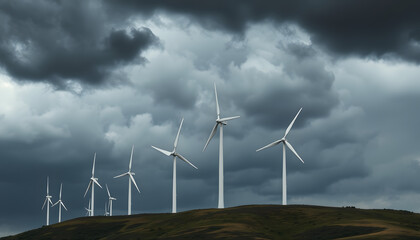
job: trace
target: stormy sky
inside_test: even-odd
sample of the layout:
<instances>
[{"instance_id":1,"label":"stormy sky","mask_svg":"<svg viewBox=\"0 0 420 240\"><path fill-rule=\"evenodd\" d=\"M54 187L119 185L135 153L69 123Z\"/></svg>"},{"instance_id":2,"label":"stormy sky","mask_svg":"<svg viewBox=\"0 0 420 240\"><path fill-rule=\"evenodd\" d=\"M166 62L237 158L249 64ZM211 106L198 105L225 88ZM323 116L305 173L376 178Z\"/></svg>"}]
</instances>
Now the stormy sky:
<instances>
[{"instance_id":1,"label":"stormy sky","mask_svg":"<svg viewBox=\"0 0 420 240\"><path fill-rule=\"evenodd\" d=\"M420 28L419 1L273 1L146 1L71 1L45 0L40 1L0 1L0 232L3 236L42 226L45 222L45 211L41 210L45 195L46 176L50 176L50 191L56 203L60 186L63 182L63 201L69 210L63 213L63 220L84 216L89 197L83 198L90 177L93 155L97 153L95 174L102 185L108 184L112 195L118 199L114 204L114 214L125 214L127 207L127 179L112 179L127 170L131 147L134 143L133 170L142 194L133 191L133 213L171 212L172 160L153 149L150 144L171 151L181 118L185 118L178 148L179 152L197 166L198 171L178 160L178 211L217 207L218 179L218 134L212 141L206 151L201 152L217 117L213 84L217 83L221 113L225 117L241 115L224 127L225 161L225 207L249 204L281 204L281 146L255 153L256 149L282 137L286 128L299 109L304 108L287 138L304 160L304 165L287 150L288 203L335 206L353 205L362 208L392 208L419 212L420 186L419 110L420 96ZM95 214L102 215L107 196L106 191L96 188ZM56 207L51 210L51 223L57 223L58 211Z\"/></svg>"}]
</instances>

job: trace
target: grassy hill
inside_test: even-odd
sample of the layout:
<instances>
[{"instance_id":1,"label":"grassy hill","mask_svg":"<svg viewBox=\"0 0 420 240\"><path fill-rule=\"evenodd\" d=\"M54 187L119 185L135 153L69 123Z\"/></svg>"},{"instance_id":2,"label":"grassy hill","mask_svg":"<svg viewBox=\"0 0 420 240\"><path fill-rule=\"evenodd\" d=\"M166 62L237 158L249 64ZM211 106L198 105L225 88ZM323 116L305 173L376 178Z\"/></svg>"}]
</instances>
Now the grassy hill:
<instances>
[{"instance_id":1,"label":"grassy hill","mask_svg":"<svg viewBox=\"0 0 420 240\"><path fill-rule=\"evenodd\" d=\"M405 211L389 210L367 210L351 208L340 208L300 205L279 206L275 205L251 205L222 209L213 209L195 210L173 214L144 214L128 216L100 217L89 217L79 218L22 233L17 235L3 238L0 240L41 239L104 239L201 239L295 239L303 240L308 239L314 240L327 239L420 239L420 214Z\"/></svg>"}]
</instances>

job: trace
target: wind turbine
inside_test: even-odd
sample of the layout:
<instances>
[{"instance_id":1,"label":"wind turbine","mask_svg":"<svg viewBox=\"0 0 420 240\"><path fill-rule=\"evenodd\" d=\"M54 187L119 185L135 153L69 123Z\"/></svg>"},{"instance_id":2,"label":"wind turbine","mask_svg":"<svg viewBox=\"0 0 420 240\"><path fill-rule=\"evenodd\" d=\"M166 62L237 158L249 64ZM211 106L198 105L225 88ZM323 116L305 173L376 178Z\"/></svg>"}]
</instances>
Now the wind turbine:
<instances>
[{"instance_id":1,"label":"wind turbine","mask_svg":"<svg viewBox=\"0 0 420 240\"><path fill-rule=\"evenodd\" d=\"M44 203L42 207L42 210L47 204L46 209L47 209L46 222L47 227L49 224L49 210L50 204L53 205L52 201L51 200L52 196L49 195L49 177L47 177L47 192L46 197Z\"/></svg>"},{"instance_id":2,"label":"wind turbine","mask_svg":"<svg viewBox=\"0 0 420 240\"><path fill-rule=\"evenodd\" d=\"M136 174L133 172L131 172L132 163L132 159L133 155L134 145L132 147L130 159L128 172L122 174L114 177L114 178L118 178L127 175L129 176L128 195L128 215L131 215L131 182L133 182L135 186L139 193L140 193L140 191L137 185L133 176Z\"/></svg>"},{"instance_id":3,"label":"wind turbine","mask_svg":"<svg viewBox=\"0 0 420 240\"><path fill-rule=\"evenodd\" d=\"M178 158L192 166L193 168L197 169L197 167L195 166L184 157L175 151L178 143L179 137L183 122L184 119L182 118L177 135L174 142L174 147L172 152L171 152L152 146L153 148L167 156L173 156L173 187L172 206L172 213L176 213L177 212L176 195L176 159L178 156Z\"/></svg>"},{"instance_id":4,"label":"wind turbine","mask_svg":"<svg viewBox=\"0 0 420 240\"><path fill-rule=\"evenodd\" d=\"M216 132L218 127L220 126L219 148L219 189L218 208L224 208L224 184L223 163L223 125L227 125L227 121L235 119L241 117L239 116L230 117L224 118L220 118L220 111L217 94L216 84L214 82L214 86L216 103L217 116L216 123L213 128L209 137L203 149L203 153L204 152L208 145L211 139L212 139Z\"/></svg>"},{"instance_id":5,"label":"wind turbine","mask_svg":"<svg viewBox=\"0 0 420 240\"><path fill-rule=\"evenodd\" d=\"M108 202L109 202L108 205L110 210L109 212L109 216L112 216L112 202L113 200L117 200L116 198L112 197L111 196L107 185L106 183L106 187L109 199Z\"/></svg>"},{"instance_id":6,"label":"wind turbine","mask_svg":"<svg viewBox=\"0 0 420 240\"><path fill-rule=\"evenodd\" d=\"M54 204L51 206L53 207L58 204L59 204L59 216L58 221L60 224L61 220L61 206L63 206L66 211L68 211L61 199L62 193L62 184L61 182L60 189L59 200Z\"/></svg>"},{"instance_id":7,"label":"wind turbine","mask_svg":"<svg viewBox=\"0 0 420 240\"><path fill-rule=\"evenodd\" d=\"M295 121L302 109L301 107L295 117L289 125L285 132L284 136L280 139L273 142L255 151L258 151L283 143L283 163L282 184L282 203L283 205L287 205L287 194L286 173L286 146L293 152L298 159L304 163L302 159L298 154L293 147L286 139L286 138L292 127Z\"/></svg>"},{"instance_id":8,"label":"wind turbine","mask_svg":"<svg viewBox=\"0 0 420 240\"><path fill-rule=\"evenodd\" d=\"M91 213L92 212L91 207L91 200L89 200L88 208L86 208L84 209L88 212L86 212L86 216L92 216Z\"/></svg>"},{"instance_id":9,"label":"wind turbine","mask_svg":"<svg viewBox=\"0 0 420 240\"><path fill-rule=\"evenodd\" d=\"M104 216L110 216L110 214L107 209L107 204L105 201L105 209Z\"/></svg>"},{"instance_id":10,"label":"wind turbine","mask_svg":"<svg viewBox=\"0 0 420 240\"><path fill-rule=\"evenodd\" d=\"M94 185L96 184L101 188L102 188L98 181L98 180L99 179L94 177L95 165L96 157L96 153L95 151L94 155L92 171L92 175L89 182L88 186L84 195L85 197L91 186L91 204L90 211L91 209L90 216L94 216Z\"/></svg>"}]
</instances>

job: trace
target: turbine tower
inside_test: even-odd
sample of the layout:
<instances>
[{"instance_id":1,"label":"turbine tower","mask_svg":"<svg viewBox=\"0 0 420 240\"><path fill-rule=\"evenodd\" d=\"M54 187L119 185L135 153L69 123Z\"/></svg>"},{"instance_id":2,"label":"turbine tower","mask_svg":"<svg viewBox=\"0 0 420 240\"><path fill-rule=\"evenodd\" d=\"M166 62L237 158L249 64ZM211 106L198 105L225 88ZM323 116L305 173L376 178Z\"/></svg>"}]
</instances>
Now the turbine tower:
<instances>
[{"instance_id":1,"label":"turbine tower","mask_svg":"<svg viewBox=\"0 0 420 240\"><path fill-rule=\"evenodd\" d=\"M209 137L203 149L203 153L204 152L208 145L211 139L212 139L216 132L218 127L220 126L219 149L219 191L218 204L218 208L224 208L224 183L223 162L223 125L227 125L227 121L235 119L241 117L239 116L230 117L224 118L220 118L220 110L219 106L217 93L216 84L214 83L215 96L216 104L217 116L216 123L213 128Z\"/></svg>"},{"instance_id":2,"label":"turbine tower","mask_svg":"<svg viewBox=\"0 0 420 240\"><path fill-rule=\"evenodd\" d=\"M50 204L53 205L52 201L51 200L52 196L49 195L49 177L47 177L47 192L46 197L44 203L42 207L42 210L47 204L46 209L47 209L46 222L47 227L49 224L49 210Z\"/></svg>"},{"instance_id":3,"label":"turbine tower","mask_svg":"<svg viewBox=\"0 0 420 240\"><path fill-rule=\"evenodd\" d=\"M137 185L133 176L135 175L135 173L131 171L132 163L132 159L133 155L134 145L132 147L130 159L128 172L122 174L114 177L114 178L118 178L127 175L129 176L128 193L128 215L131 215L131 183L133 182L135 186L139 193L140 193L140 191Z\"/></svg>"},{"instance_id":4,"label":"turbine tower","mask_svg":"<svg viewBox=\"0 0 420 240\"><path fill-rule=\"evenodd\" d=\"M106 183L106 187L109 199L108 200L108 204L110 212L109 210L109 216L112 216L112 201L117 200L116 198L112 197L111 196L107 185Z\"/></svg>"},{"instance_id":5,"label":"turbine tower","mask_svg":"<svg viewBox=\"0 0 420 240\"><path fill-rule=\"evenodd\" d=\"M62 193L62 184L61 182L60 189L59 200L51 206L53 207L58 204L60 205L58 205L59 209L59 216L58 221L60 224L61 220L61 206L64 207L65 210L68 211L61 199Z\"/></svg>"},{"instance_id":6,"label":"turbine tower","mask_svg":"<svg viewBox=\"0 0 420 240\"><path fill-rule=\"evenodd\" d=\"M172 152L171 152L152 146L153 148L167 156L173 156L173 186L172 205L172 213L176 213L177 212L176 195L176 159L178 156L178 158L192 166L193 168L197 169L197 167L195 166L184 157L175 151L178 143L179 137L183 122L184 119L182 118L177 135L174 142L174 147Z\"/></svg>"},{"instance_id":7,"label":"turbine tower","mask_svg":"<svg viewBox=\"0 0 420 240\"><path fill-rule=\"evenodd\" d=\"M289 125L285 132L284 136L280 139L273 142L255 151L258 151L283 143L283 160L282 187L282 203L283 205L287 205L287 194L286 173L286 146L293 152L298 159L304 163L302 159L298 154L293 147L286 139L286 138L292 127L295 121L302 109L301 107L295 117Z\"/></svg>"},{"instance_id":8,"label":"turbine tower","mask_svg":"<svg viewBox=\"0 0 420 240\"><path fill-rule=\"evenodd\" d=\"M91 199L90 216L94 216L94 187L96 183L100 188L102 188L98 181L98 180L99 179L94 177L95 165L96 157L96 153L95 151L94 155L92 171L92 175L89 182L88 186L84 195L85 197L91 186Z\"/></svg>"}]
</instances>

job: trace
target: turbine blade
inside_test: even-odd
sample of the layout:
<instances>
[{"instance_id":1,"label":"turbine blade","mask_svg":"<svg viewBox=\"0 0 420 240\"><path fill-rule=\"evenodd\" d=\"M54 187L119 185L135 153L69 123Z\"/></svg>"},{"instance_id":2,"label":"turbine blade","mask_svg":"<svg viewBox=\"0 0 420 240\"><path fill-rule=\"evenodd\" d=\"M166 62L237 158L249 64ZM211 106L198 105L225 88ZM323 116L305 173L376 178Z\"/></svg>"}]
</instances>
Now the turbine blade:
<instances>
[{"instance_id":1,"label":"turbine blade","mask_svg":"<svg viewBox=\"0 0 420 240\"><path fill-rule=\"evenodd\" d=\"M92 179L95 184L97 184L101 189L102 187L96 179Z\"/></svg>"},{"instance_id":2,"label":"turbine blade","mask_svg":"<svg viewBox=\"0 0 420 240\"><path fill-rule=\"evenodd\" d=\"M114 177L114 178L118 178L124 176L128 174L128 172L127 172L125 173L124 173L120 175Z\"/></svg>"},{"instance_id":3,"label":"turbine blade","mask_svg":"<svg viewBox=\"0 0 420 240\"><path fill-rule=\"evenodd\" d=\"M68 210L64 204L65 203L61 202L59 203L63 206L66 211L68 211Z\"/></svg>"},{"instance_id":4,"label":"turbine blade","mask_svg":"<svg viewBox=\"0 0 420 240\"><path fill-rule=\"evenodd\" d=\"M287 138L286 137L290 131L296 119L300 113L302 109L301 107L300 109L293 120L292 121L289 125L285 132L285 134L283 138Z\"/></svg>"},{"instance_id":5,"label":"turbine blade","mask_svg":"<svg viewBox=\"0 0 420 240\"><path fill-rule=\"evenodd\" d=\"M94 154L93 166L92 169L92 177L94 177L95 166L96 156L96 151Z\"/></svg>"},{"instance_id":6,"label":"turbine blade","mask_svg":"<svg viewBox=\"0 0 420 240\"><path fill-rule=\"evenodd\" d=\"M52 206L53 204L50 198L48 198L48 201Z\"/></svg>"},{"instance_id":7,"label":"turbine blade","mask_svg":"<svg viewBox=\"0 0 420 240\"><path fill-rule=\"evenodd\" d=\"M214 81L215 96L216 104L217 116L218 120L220 115L220 110L218 100L217 90L216 88L216 84Z\"/></svg>"},{"instance_id":8,"label":"turbine blade","mask_svg":"<svg viewBox=\"0 0 420 240\"><path fill-rule=\"evenodd\" d=\"M171 154L171 152L158 148L152 145L151 147L162 153L167 156L170 156Z\"/></svg>"},{"instance_id":9,"label":"turbine blade","mask_svg":"<svg viewBox=\"0 0 420 240\"><path fill-rule=\"evenodd\" d=\"M88 192L90 187L92 183L92 181L91 179L86 190L84 196L85 197L87 193Z\"/></svg>"},{"instance_id":10,"label":"turbine blade","mask_svg":"<svg viewBox=\"0 0 420 240\"><path fill-rule=\"evenodd\" d=\"M184 119L185 118L182 118L179 128L178 132L176 136L176 138L174 142L174 149L176 149L178 142L180 133Z\"/></svg>"},{"instance_id":11,"label":"turbine blade","mask_svg":"<svg viewBox=\"0 0 420 240\"><path fill-rule=\"evenodd\" d=\"M135 186L139 193L140 193L140 191L136 183L132 174L129 174L130 177Z\"/></svg>"},{"instance_id":12,"label":"turbine blade","mask_svg":"<svg viewBox=\"0 0 420 240\"><path fill-rule=\"evenodd\" d=\"M235 117L230 117L219 119L220 122L224 122L235 119L239 118L241 116L233 116Z\"/></svg>"},{"instance_id":13,"label":"turbine blade","mask_svg":"<svg viewBox=\"0 0 420 240\"><path fill-rule=\"evenodd\" d=\"M285 141L286 145L296 156L296 158L297 156L299 160L302 161L303 164L304 162L302 159L295 150L291 144L287 141Z\"/></svg>"},{"instance_id":14,"label":"turbine blade","mask_svg":"<svg viewBox=\"0 0 420 240\"><path fill-rule=\"evenodd\" d=\"M267 148L274 146L280 143L282 140L277 140L267 145L256 150L256 152L260 151Z\"/></svg>"},{"instance_id":15,"label":"turbine blade","mask_svg":"<svg viewBox=\"0 0 420 240\"><path fill-rule=\"evenodd\" d=\"M60 191L59 198L61 201L62 191L62 182L60 186Z\"/></svg>"},{"instance_id":16,"label":"turbine blade","mask_svg":"<svg viewBox=\"0 0 420 240\"><path fill-rule=\"evenodd\" d=\"M47 195L49 195L49 176L47 176Z\"/></svg>"},{"instance_id":17,"label":"turbine blade","mask_svg":"<svg viewBox=\"0 0 420 240\"><path fill-rule=\"evenodd\" d=\"M182 160L192 166L193 168L198 169L198 168L186 159L186 158L179 154L176 154L176 156L177 156Z\"/></svg>"},{"instance_id":18,"label":"turbine blade","mask_svg":"<svg viewBox=\"0 0 420 240\"><path fill-rule=\"evenodd\" d=\"M42 208L43 210L47 201L47 197L44 201Z\"/></svg>"},{"instance_id":19,"label":"turbine blade","mask_svg":"<svg viewBox=\"0 0 420 240\"><path fill-rule=\"evenodd\" d=\"M220 124L218 123L216 123L212 130L210 135L203 149L203 153L204 152L208 145L211 140L215 134L217 130L218 125Z\"/></svg>"},{"instance_id":20,"label":"turbine blade","mask_svg":"<svg viewBox=\"0 0 420 240\"><path fill-rule=\"evenodd\" d=\"M111 198L111 196L107 185L106 183L106 187L109 198Z\"/></svg>"},{"instance_id":21,"label":"turbine blade","mask_svg":"<svg viewBox=\"0 0 420 240\"><path fill-rule=\"evenodd\" d=\"M130 157L129 168L129 172L131 172L132 163L132 159L133 155L134 145L132 145L132 148Z\"/></svg>"},{"instance_id":22,"label":"turbine blade","mask_svg":"<svg viewBox=\"0 0 420 240\"><path fill-rule=\"evenodd\" d=\"M61 201L58 201L51 206L53 207Z\"/></svg>"}]
</instances>

